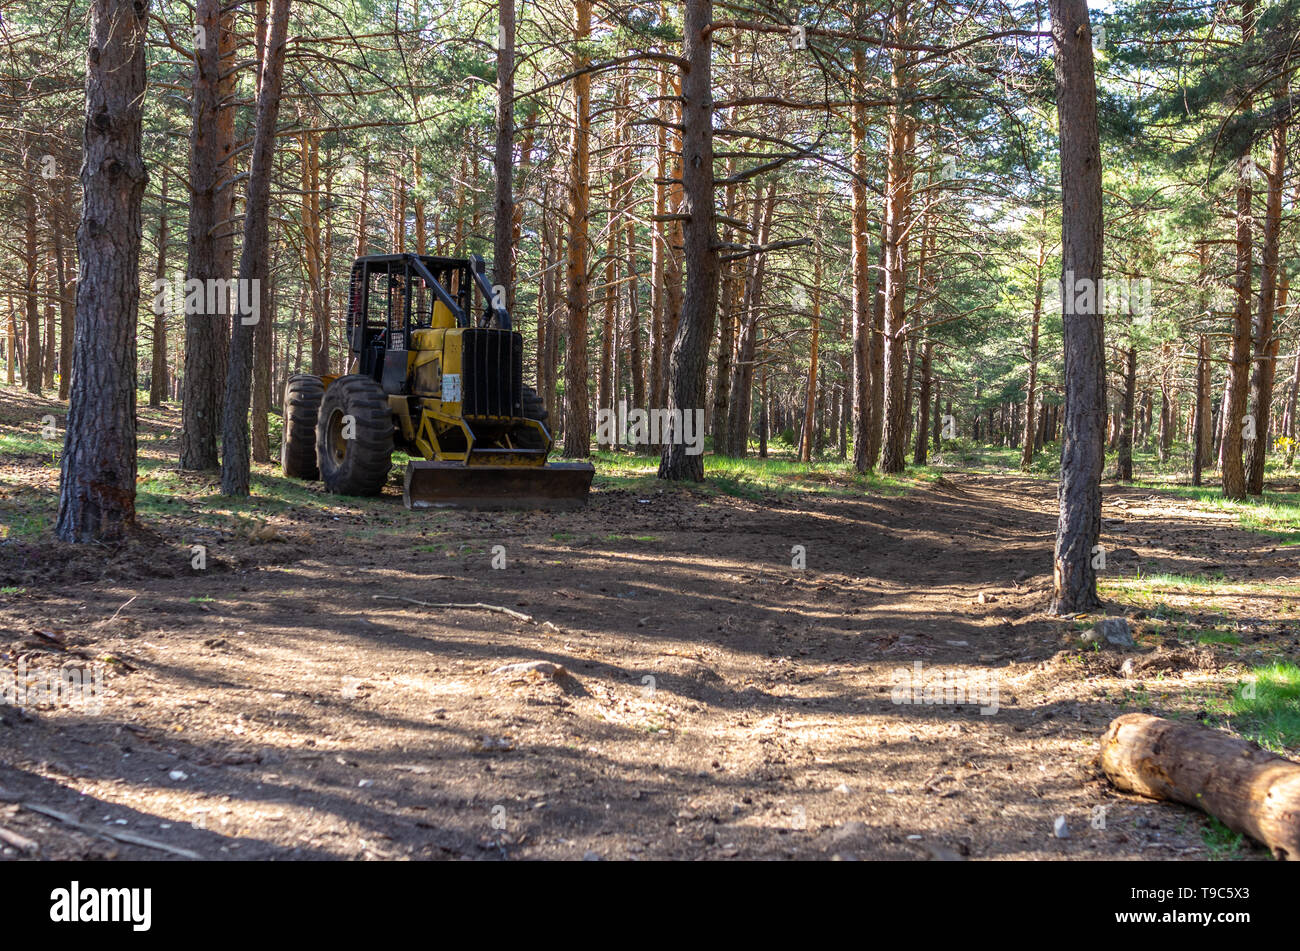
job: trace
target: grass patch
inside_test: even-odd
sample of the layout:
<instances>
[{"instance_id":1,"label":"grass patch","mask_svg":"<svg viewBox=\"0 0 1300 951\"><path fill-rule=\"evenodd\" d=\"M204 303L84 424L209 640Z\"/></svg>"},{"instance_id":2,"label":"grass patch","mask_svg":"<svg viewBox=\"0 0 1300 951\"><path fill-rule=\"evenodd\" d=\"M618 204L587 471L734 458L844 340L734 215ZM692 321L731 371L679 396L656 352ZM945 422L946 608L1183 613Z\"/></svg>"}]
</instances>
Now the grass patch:
<instances>
[{"instance_id":1,"label":"grass patch","mask_svg":"<svg viewBox=\"0 0 1300 951\"><path fill-rule=\"evenodd\" d=\"M25 456L32 455L56 459L63 447L63 434L61 430L54 438L44 438L39 431L30 433L8 430L0 434L0 453L12 456Z\"/></svg>"},{"instance_id":2,"label":"grass patch","mask_svg":"<svg viewBox=\"0 0 1300 951\"><path fill-rule=\"evenodd\" d=\"M43 513L11 512L0 524L0 540L38 536L44 533L52 527L53 521L52 517Z\"/></svg>"},{"instance_id":3,"label":"grass patch","mask_svg":"<svg viewBox=\"0 0 1300 951\"><path fill-rule=\"evenodd\" d=\"M790 454L772 455L766 458L751 457L738 459L708 454L704 456L705 483L683 485L657 479L659 457L620 452L600 451L591 456L596 467L594 484L597 489L623 489L647 493L683 489L707 496L728 496L758 501L766 496L799 493L851 496L903 496L920 484L937 479L940 473L930 468L914 468L903 474L888 476L876 473L858 474L850 462L828 461L800 462Z\"/></svg>"},{"instance_id":4,"label":"grass patch","mask_svg":"<svg viewBox=\"0 0 1300 951\"><path fill-rule=\"evenodd\" d=\"M1195 639L1198 644L1216 644L1223 645L1240 646L1242 642L1240 636L1231 632L1213 630L1198 633Z\"/></svg>"},{"instance_id":5,"label":"grass patch","mask_svg":"<svg viewBox=\"0 0 1300 951\"><path fill-rule=\"evenodd\" d=\"M1246 530L1270 536L1280 545L1300 545L1300 493L1288 492L1266 492L1260 497L1241 500L1224 499L1220 487L1205 487L1174 486L1148 481L1139 481L1131 484L1136 487L1159 489L1180 497L1194 501L1210 510L1235 515L1239 526Z\"/></svg>"},{"instance_id":6,"label":"grass patch","mask_svg":"<svg viewBox=\"0 0 1300 951\"><path fill-rule=\"evenodd\" d=\"M1105 587L1132 594L1152 597L1158 594L1175 593L1245 593L1227 591L1232 588L1250 588L1251 584L1229 581L1221 571L1205 575L1188 575L1172 573L1157 573L1126 578L1099 579L1099 583Z\"/></svg>"},{"instance_id":7,"label":"grass patch","mask_svg":"<svg viewBox=\"0 0 1300 951\"><path fill-rule=\"evenodd\" d=\"M1227 702L1225 711L1235 731L1274 752L1283 753L1300 746L1300 666L1286 661L1254 669L1250 678L1238 685Z\"/></svg>"},{"instance_id":8,"label":"grass patch","mask_svg":"<svg viewBox=\"0 0 1300 951\"><path fill-rule=\"evenodd\" d=\"M1210 816L1202 831L1202 839L1211 860L1232 860L1240 857L1246 845L1245 837L1241 834L1233 831L1216 818Z\"/></svg>"}]
</instances>

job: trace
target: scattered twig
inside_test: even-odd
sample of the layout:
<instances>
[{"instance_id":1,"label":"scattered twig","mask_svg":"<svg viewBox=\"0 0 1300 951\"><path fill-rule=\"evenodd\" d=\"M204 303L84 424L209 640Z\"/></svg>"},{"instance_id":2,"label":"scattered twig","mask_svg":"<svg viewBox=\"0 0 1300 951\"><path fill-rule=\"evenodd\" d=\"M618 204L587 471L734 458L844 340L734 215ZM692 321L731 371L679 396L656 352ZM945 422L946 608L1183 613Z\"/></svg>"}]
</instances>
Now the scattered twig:
<instances>
[{"instance_id":1,"label":"scattered twig","mask_svg":"<svg viewBox=\"0 0 1300 951\"><path fill-rule=\"evenodd\" d=\"M199 860L203 857L195 852L130 832L117 830L104 826L82 822L65 813L37 803L23 802L22 806L31 811L57 820L87 833L101 836L121 842L162 851L189 859Z\"/></svg>"},{"instance_id":2,"label":"scattered twig","mask_svg":"<svg viewBox=\"0 0 1300 951\"><path fill-rule=\"evenodd\" d=\"M131 598L121 606L117 610L111 617L101 623L101 626L107 626L117 619L123 610L136 600L140 596L136 595Z\"/></svg>"},{"instance_id":3,"label":"scattered twig","mask_svg":"<svg viewBox=\"0 0 1300 951\"><path fill-rule=\"evenodd\" d=\"M374 599L401 601L432 608L460 609L471 610L482 610L506 615L528 623L536 623L535 619L530 615L500 606L483 603L431 603L399 596L372 595Z\"/></svg>"},{"instance_id":4,"label":"scattered twig","mask_svg":"<svg viewBox=\"0 0 1300 951\"><path fill-rule=\"evenodd\" d=\"M35 854L39 849L39 844L34 840L13 831L0 826L0 841L28 854Z\"/></svg>"}]
</instances>

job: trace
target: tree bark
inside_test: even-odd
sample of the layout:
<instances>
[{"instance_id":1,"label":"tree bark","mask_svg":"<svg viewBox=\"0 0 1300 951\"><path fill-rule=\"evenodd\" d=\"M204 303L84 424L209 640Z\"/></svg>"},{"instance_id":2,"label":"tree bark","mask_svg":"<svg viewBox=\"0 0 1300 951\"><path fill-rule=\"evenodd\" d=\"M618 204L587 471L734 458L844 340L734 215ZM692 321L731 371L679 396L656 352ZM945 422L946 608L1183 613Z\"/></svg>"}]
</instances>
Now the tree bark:
<instances>
[{"instance_id":1,"label":"tree bark","mask_svg":"<svg viewBox=\"0 0 1300 951\"><path fill-rule=\"evenodd\" d=\"M884 251L884 386L883 391L881 472L900 473L905 467L906 411L907 395L905 383L907 339L905 301L907 281L906 256L911 179L909 167L908 143L911 120L902 103L908 84L908 52L896 49L892 53L890 87L894 100L890 108L888 128ZM906 0L895 3L893 36L901 41L907 35L909 4Z\"/></svg>"},{"instance_id":2,"label":"tree bark","mask_svg":"<svg viewBox=\"0 0 1300 951\"><path fill-rule=\"evenodd\" d=\"M712 0L685 0L683 50L688 66L681 84L683 210L689 217L684 230L684 255L686 276L682 315L670 358L668 397L668 410L684 414L705 407L707 361L717 316L719 269L714 204L713 143L713 112L711 82L711 35L707 32L712 20ZM704 481L703 454L691 455L683 438L671 438L665 446L658 473L661 479Z\"/></svg>"},{"instance_id":3,"label":"tree bark","mask_svg":"<svg viewBox=\"0 0 1300 951\"><path fill-rule=\"evenodd\" d=\"M40 316L38 296L39 248L37 237L38 206L37 191L37 177L34 173L28 176L28 187L25 194L25 285L24 289L26 309L25 313L26 339L24 370L24 381L28 391L37 395L41 394L44 375L42 357Z\"/></svg>"},{"instance_id":4,"label":"tree bark","mask_svg":"<svg viewBox=\"0 0 1300 951\"><path fill-rule=\"evenodd\" d=\"M915 436L914 464L920 466L927 465L930 434L929 423L930 402L932 383L932 371L933 339L927 339L922 347L921 366L921 380L919 398L918 419Z\"/></svg>"},{"instance_id":5,"label":"tree bark","mask_svg":"<svg viewBox=\"0 0 1300 951\"><path fill-rule=\"evenodd\" d=\"M75 249L75 232L70 229L73 204L71 185L65 187L64 198L59 207L54 229L54 242L60 313L59 383L58 390L59 400L68 400L72 371L72 357L75 326L75 287L72 280L77 270L75 253L69 261L67 237L71 237Z\"/></svg>"},{"instance_id":6,"label":"tree bark","mask_svg":"<svg viewBox=\"0 0 1300 951\"><path fill-rule=\"evenodd\" d=\"M141 237L141 208L147 177L141 153L143 100L146 86L145 50L148 24L148 0L93 0L91 11L82 171L83 207L77 238L82 270L78 286L72 387L62 463L56 537L78 543L118 541L135 522L136 471L136 330L140 288L138 267Z\"/></svg>"},{"instance_id":7,"label":"tree bark","mask_svg":"<svg viewBox=\"0 0 1300 951\"><path fill-rule=\"evenodd\" d=\"M290 0L273 0L260 89L257 98L257 115L244 224L243 244L239 268L239 283L257 296L258 320L269 320L267 295L270 194L276 124L279 112ZM248 419L253 338L253 323L247 315L241 313L232 328L223 414L222 493L228 496L245 496L249 494L250 472Z\"/></svg>"},{"instance_id":8,"label":"tree bark","mask_svg":"<svg viewBox=\"0 0 1300 951\"><path fill-rule=\"evenodd\" d=\"M55 388L56 361L57 355L57 336L55 319L58 290L56 267L53 255L48 250L45 256L45 315L43 341L44 349L42 358L43 370L43 384L45 388Z\"/></svg>"},{"instance_id":9,"label":"tree bark","mask_svg":"<svg viewBox=\"0 0 1300 951\"><path fill-rule=\"evenodd\" d=\"M873 352L879 344L872 322L871 274L867 185L870 173L866 151L867 109L864 103L867 78L867 58L864 44L856 43L853 49L853 74L851 87L855 101L850 120L852 156L850 264L852 280L851 309L851 372L847 404L851 417L854 470L867 473L874 464L874 453L869 452L871 413ZM862 19L864 6L860 0L854 6L855 17Z\"/></svg>"},{"instance_id":10,"label":"tree bark","mask_svg":"<svg viewBox=\"0 0 1300 951\"><path fill-rule=\"evenodd\" d=\"M515 128L514 114L515 0L498 0L497 107L494 165L494 282L505 290L505 305L508 310L514 306L515 243L514 238L513 158Z\"/></svg>"},{"instance_id":11,"label":"tree bark","mask_svg":"<svg viewBox=\"0 0 1300 951\"><path fill-rule=\"evenodd\" d=\"M1101 765L1109 780L1119 789L1160 800L1172 800L1204 811L1234 830L1267 846L1279 860L1300 860L1300 765L1259 748L1256 744L1202 726L1175 722L1142 713L1129 713L1114 719L1101 738Z\"/></svg>"},{"instance_id":12,"label":"tree bark","mask_svg":"<svg viewBox=\"0 0 1300 951\"><path fill-rule=\"evenodd\" d=\"M816 243L814 251L814 268L812 298L812 313L809 363L803 421L800 457L802 462L811 462L813 457L816 401L818 380L819 344L821 313L822 252L820 243ZM820 234L821 217L819 208L816 231Z\"/></svg>"},{"instance_id":13,"label":"tree bark","mask_svg":"<svg viewBox=\"0 0 1300 951\"><path fill-rule=\"evenodd\" d=\"M1204 467L1209 464L1212 458L1211 402L1210 391L1211 382L1208 345L1205 333L1198 336L1196 375L1195 405L1193 411L1192 462L1192 486L1201 486Z\"/></svg>"},{"instance_id":14,"label":"tree bark","mask_svg":"<svg viewBox=\"0 0 1300 951\"><path fill-rule=\"evenodd\" d=\"M1246 478L1242 455L1250 373L1251 339L1252 235L1252 189L1246 155L1240 164L1236 194L1236 265L1235 290L1236 297L1222 427L1223 437L1221 452L1223 494L1225 498L1240 499L1246 496ZM1240 10L1243 47L1251 42L1254 30L1254 0L1242 0ZM1253 98L1246 96L1240 106L1247 114L1252 108Z\"/></svg>"},{"instance_id":15,"label":"tree bark","mask_svg":"<svg viewBox=\"0 0 1300 951\"><path fill-rule=\"evenodd\" d=\"M319 376L331 373L331 329L326 312L324 283L329 279L325 272L321 234L319 188L319 133L305 132L300 134L302 243L311 311L311 374Z\"/></svg>"},{"instance_id":16,"label":"tree bark","mask_svg":"<svg viewBox=\"0 0 1300 951\"><path fill-rule=\"evenodd\" d=\"M151 376L149 402L150 407L160 407L166 397L168 389L167 356L167 324L169 295L163 295L163 306L155 307L152 332L151 363ZM160 194L160 205L157 242L157 255L155 273L156 287L165 287L166 273L166 256L168 237L168 170L164 164Z\"/></svg>"},{"instance_id":17,"label":"tree bark","mask_svg":"<svg viewBox=\"0 0 1300 951\"><path fill-rule=\"evenodd\" d=\"M6 340L7 353L6 374L6 383L13 386L15 380L15 371L17 359L17 336L16 311L11 297L7 297L7 318L8 322Z\"/></svg>"},{"instance_id":18,"label":"tree bark","mask_svg":"<svg viewBox=\"0 0 1300 951\"><path fill-rule=\"evenodd\" d=\"M1044 291L1044 282L1046 255L1046 244L1040 237L1035 265L1035 286L1034 303L1031 318L1029 364L1021 465L1021 470L1028 470L1031 466L1036 447L1035 433L1038 361L1040 323ZM1045 222L1045 212L1039 222Z\"/></svg>"},{"instance_id":19,"label":"tree bark","mask_svg":"<svg viewBox=\"0 0 1300 951\"><path fill-rule=\"evenodd\" d=\"M221 0L196 0L195 25L204 31L206 42L195 50L195 66L191 92L192 118L189 164L189 215L187 249L187 278L202 282L223 278L229 273L221 271L216 234L219 227L227 227L218 212L218 191L223 158L217 119L222 110L219 74L221 66L218 38L222 29ZM224 335L221 330L225 310L224 303L211 315L201 306L196 313L186 307L180 466L184 469L212 469L218 464L217 440L224 375Z\"/></svg>"},{"instance_id":20,"label":"tree bark","mask_svg":"<svg viewBox=\"0 0 1300 951\"><path fill-rule=\"evenodd\" d=\"M1286 278L1279 265L1283 181L1285 170L1288 126L1283 121L1272 130L1272 142L1261 261L1261 282L1258 318L1253 342L1254 362L1250 394L1251 411L1255 419L1255 440L1247 446L1248 460L1246 476L1246 492L1252 495L1261 495L1263 491L1266 456L1269 444L1271 408L1279 340L1274 328L1280 293L1280 285ZM1279 93L1279 106L1284 107L1287 97Z\"/></svg>"},{"instance_id":21,"label":"tree bark","mask_svg":"<svg viewBox=\"0 0 1300 951\"><path fill-rule=\"evenodd\" d=\"M565 418L563 456L571 458L587 458L590 454L591 427L589 385L588 330L589 285L588 263L590 119L590 74L582 71L573 79L574 119L570 155L568 235L566 271L567 344L565 366ZM590 60L581 47L592 34L592 0L575 0L574 53L570 62L574 71L585 70Z\"/></svg>"},{"instance_id":22,"label":"tree bark","mask_svg":"<svg viewBox=\"0 0 1300 951\"><path fill-rule=\"evenodd\" d=\"M725 454L741 459L747 455L751 426L754 382L759 321L762 315L761 307L766 268L766 253L761 252L751 257L744 292L744 307L740 317L729 405L729 413ZM772 181L768 186L765 198L760 189L756 190L756 209L755 213L757 240L760 245L766 244L769 238L773 214L776 203L776 182ZM763 210L761 219L757 216L760 205Z\"/></svg>"},{"instance_id":23,"label":"tree bark","mask_svg":"<svg viewBox=\"0 0 1300 951\"><path fill-rule=\"evenodd\" d=\"M1137 347L1131 344L1125 355L1124 388L1121 410L1120 436L1118 450L1118 459L1117 478L1122 481L1131 482L1133 478L1134 418L1137 357Z\"/></svg>"},{"instance_id":24,"label":"tree bark","mask_svg":"<svg viewBox=\"0 0 1300 951\"><path fill-rule=\"evenodd\" d=\"M649 398L651 407L660 408L664 405L664 344L666 303L666 262L668 253L666 228L663 218L667 213L668 186L665 180L669 167L666 123L669 117L667 98L668 85L666 67L661 65L658 71L658 92L660 124L656 124L656 172L654 186L654 213L651 225L651 321L649 345Z\"/></svg>"},{"instance_id":25,"label":"tree bark","mask_svg":"<svg viewBox=\"0 0 1300 951\"><path fill-rule=\"evenodd\" d=\"M885 230L882 224L877 260L875 291L872 300L872 318L870 356L871 363L869 408L865 456L867 460L865 471L871 469L879 458L883 431L883 415L885 380L885 283L883 275L885 268Z\"/></svg>"},{"instance_id":26,"label":"tree bark","mask_svg":"<svg viewBox=\"0 0 1300 951\"><path fill-rule=\"evenodd\" d=\"M1092 553L1100 537L1106 389L1103 317L1094 292L1091 307L1076 307L1072 281L1091 281L1093 290L1101 288L1103 252L1102 187L1094 59L1086 0L1050 0L1060 133L1062 204L1062 279L1063 313L1065 405L1059 495L1059 520L1054 556L1053 613L1079 613L1099 607Z\"/></svg>"}]
</instances>

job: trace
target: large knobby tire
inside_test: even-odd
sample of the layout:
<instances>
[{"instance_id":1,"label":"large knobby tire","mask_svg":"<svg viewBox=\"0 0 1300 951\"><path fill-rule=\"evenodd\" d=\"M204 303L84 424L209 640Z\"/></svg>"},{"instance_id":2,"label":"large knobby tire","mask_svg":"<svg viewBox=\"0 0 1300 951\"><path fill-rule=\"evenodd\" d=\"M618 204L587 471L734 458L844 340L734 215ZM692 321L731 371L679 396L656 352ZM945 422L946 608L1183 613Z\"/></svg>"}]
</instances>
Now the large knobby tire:
<instances>
[{"instance_id":1,"label":"large knobby tire","mask_svg":"<svg viewBox=\"0 0 1300 951\"><path fill-rule=\"evenodd\" d=\"M369 377L350 375L337 379L328 389L321 404L316 427L316 455L322 481L330 493L355 496L378 496L387 482L394 445L394 426L387 398L382 388Z\"/></svg>"},{"instance_id":2,"label":"large knobby tire","mask_svg":"<svg viewBox=\"0 0 1300 951\"><path fill-rule=\"evenodd\" d=\"M319 410L325 391L320 378L310 375L298 374L290 377L286 385L284 398L281 460L282 470L285 476L306 480L319 479L316 451L316 429Z\"/></svg>"},{"instance_id":3,"label":"large knobby tire","mask_svg":"<svg viewBox=\"0 0 1300 951\"><path fill-rule=\"evenodd\" d=\"M545 424L548 419L548 413L544 401L533 387L525 386L521 390L522 400L522 411L524 418L536 420Z\"/></svg>"}]
</instances>

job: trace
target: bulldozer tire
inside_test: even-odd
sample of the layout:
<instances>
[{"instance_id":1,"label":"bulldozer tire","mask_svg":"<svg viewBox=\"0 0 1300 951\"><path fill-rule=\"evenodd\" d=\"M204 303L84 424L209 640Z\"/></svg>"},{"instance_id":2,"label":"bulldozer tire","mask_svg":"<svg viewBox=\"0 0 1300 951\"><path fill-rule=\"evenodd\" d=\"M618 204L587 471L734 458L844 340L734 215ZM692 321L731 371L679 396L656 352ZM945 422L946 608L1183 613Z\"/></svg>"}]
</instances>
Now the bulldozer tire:
<instances>
[{"instance_id":1,"label":"bulldozer tire","mask_svg":"<svg viewBox=\"0 0 1300 951\"><path fill-rule=\"evenodd\" d=\"M319 409L324 395L324 388L319 377L303 374L297 374L290 377L286 385L284 397L281 460L283 475L304 480L317 480L319 476L316 453L316 427Z\"/></svg>"},{"instance_id":2,"label":"bulldozer tire","mask_svg":"<svg viewBox=\"0 0 1300 951\"><path fill-rule=\"evenodd\" d=\"M330 493L360 497L380 495L388 477L394 445L394 427L387 397L379 385L367 376L349 375L337 379L326 392L322 401L316 427L316 454L321 478Z\"/></svg>"},{"instance_id":3,"label":"bulldozer tire","mask_svg":"<svg viewBox=\"0 0 1300 951\"><path fill-rule=\"evenodd\" d=\"M522 389L522 410L524 418L536 420L545 424L549 418L545 403L533 387L525 386Z\"/></svg>"}]
</instances>

